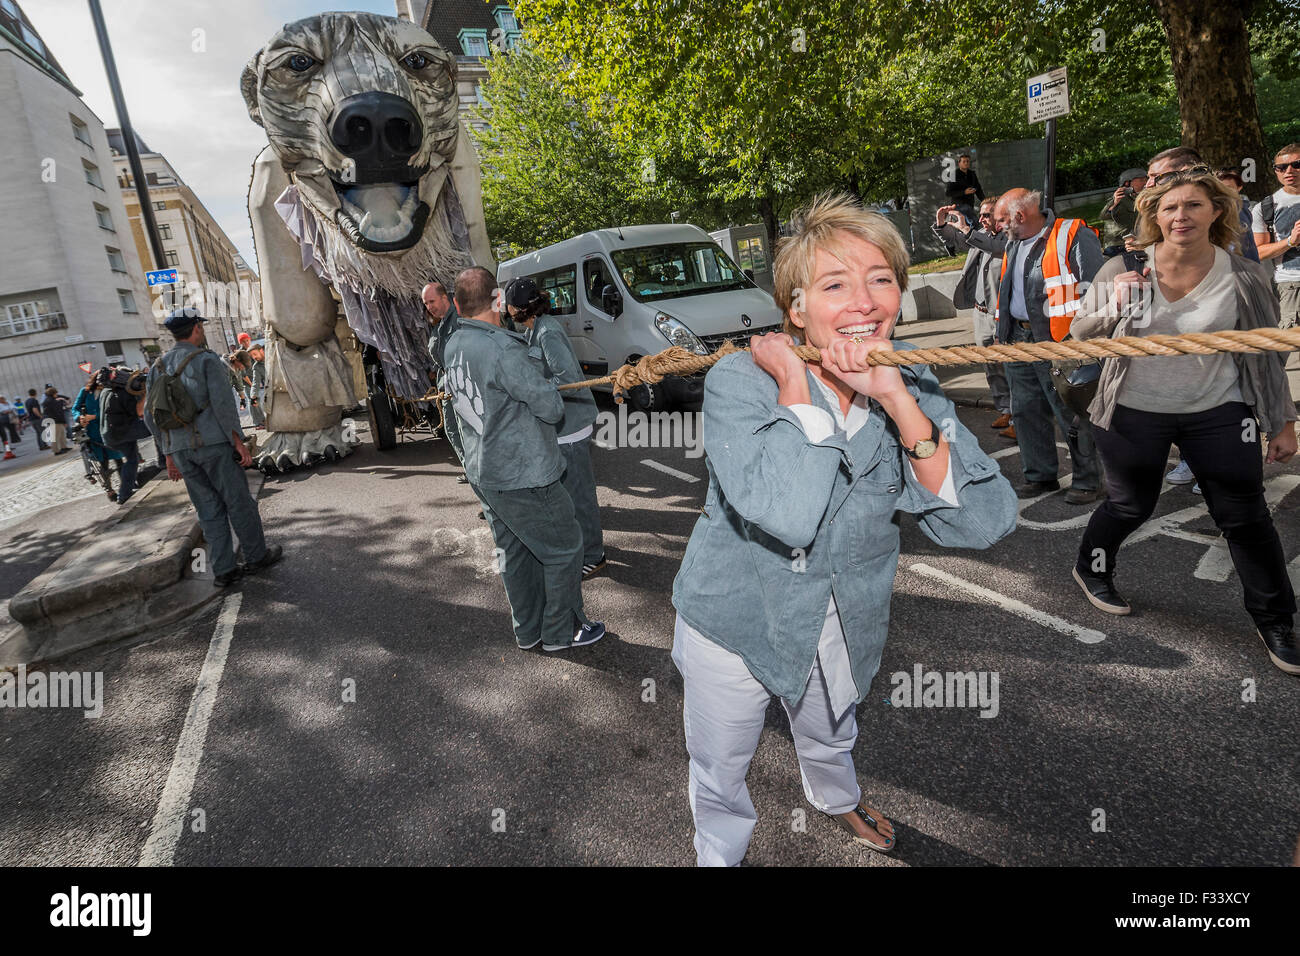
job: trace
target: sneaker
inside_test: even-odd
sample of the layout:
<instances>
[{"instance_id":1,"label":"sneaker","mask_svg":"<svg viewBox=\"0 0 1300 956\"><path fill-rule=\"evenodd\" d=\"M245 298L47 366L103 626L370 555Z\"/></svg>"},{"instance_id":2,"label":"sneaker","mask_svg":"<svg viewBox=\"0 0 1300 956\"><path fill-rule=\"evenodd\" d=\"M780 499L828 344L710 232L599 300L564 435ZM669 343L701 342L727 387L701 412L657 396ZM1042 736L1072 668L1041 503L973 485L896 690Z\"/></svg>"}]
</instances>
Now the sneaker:
<instances>
[{"instance_id":1,"label":"sneaker","mask_svg":"<svg viewBox=\"0 0 1300 956\"><path fill-rule=\"evenodd\" d=\"M1200 484L1198 483L1194 484L1192 490L1193 494L1202 495L1203 493Z\"/></svg>"},{"instance_id":2,"label":"sneaker","mask_svg":"<svg viewBox=\"0 0 1300 956\"><path fill-rule=\"evenodd\" d=\"M541 637L539 635L532 643L528 644L524 644L517 642L517 646L522 650L526 650L530 649L534 647L541 641Z\"/></svg>"},{"instance_id":3,"label":"sneaker","mask_svg":"<svg viewBox=\"0 0 1300 956\"><path fill-rule=\"evenodd\" d=\"M1190 468L1184 459L1174 468L1167 473L1165 477L1166 481L1172 484L1187 484L1195 481L1195 477Z\"/></svg>"},{"instance_id":4,"label":"sneaker","mask_svg":"<svg viewBox=\"0 0 1300 956\"><path fill-rule=\"evenodd\" d=\"M1292 626L1278 623L1257 628L1257 632L1267 649L1272 662L1284 672L1295 675L1300 675L1300 649Z\"/></svg>"},{"instance_id":5,"label":"sneaker","mask_svg":"<svg viewBox=\"0 0 1300 956\"><path fill-rule=\"evenodd\" d=\"M268 546L267 550L262 559L255 562L248 563L243 566L244 573L250 574L254 574L271 566L278 562L282 557L283 553L283 549L282 545L276 544Z\"/></svg>"},{"instance_id":6,"label":"sneaker","mask_svg":"<svg viewBox=\"0 0 1300 956\"><path fill-rule=\"evenodd\" d=\"M607 565L607 561L606 557L603 553L600 558L594 563L588 564L584 564L582 568L582 576L584 580L590 577L602 569Z\"/></svg>"},{"instance_id":7,"label":"sneaker","mask_svg":"<svg viewBox=\"0 0 1300 956\"><path fill-rule=\"evenodd\" d=\"M1090 602L1099 609L1111 614L1120 615L1127 615L1131 613L1131 606L1116 590L1113 583L1113 575L1095 575L1091 574L1081 575L1076 566L1072 571L1073 578L1079 585Z\"/></svg>"},{"instance_id":8,"label":"sneaker","mask_svg":"<svg viewBox=\"0 0 1300 956\"><path fill-rule=\"evenodd\" d=\"M581 627L575 632L573 639L570 643L557 645L543 644L543 650L549 652L560 651L595 643L605 636L606 629L603 623L595 622Z\"/></svg>"},{"instance_id":9,"label":"sneaker","mask_svg":"<svg viewBox=\"0 0 1300 956\"><path fill-rule=\"evenodd\" d=\"M456 477L456 482L460 484L468 484L468 479L466 474L462 472L461 474Z\"/></svg>"}]
</instances>

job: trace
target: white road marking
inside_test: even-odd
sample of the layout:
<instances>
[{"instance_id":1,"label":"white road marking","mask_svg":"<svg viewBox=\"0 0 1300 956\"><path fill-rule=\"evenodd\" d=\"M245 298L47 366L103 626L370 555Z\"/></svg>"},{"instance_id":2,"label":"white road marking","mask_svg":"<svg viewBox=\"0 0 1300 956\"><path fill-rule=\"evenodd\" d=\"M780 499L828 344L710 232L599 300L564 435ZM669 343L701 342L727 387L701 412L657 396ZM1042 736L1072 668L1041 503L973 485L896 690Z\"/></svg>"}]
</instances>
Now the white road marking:
<instances>
[{"instance_id":1,"label":"white road marking","mask_svg":"<svg viewBox=\"0 0 1300 956\"><path fill-rule=\"evenodd\" d=\"M677 470L652 460L641 460L642 464L666 474L693 483L700 480L695 476Z\"/></svg>"},{"instance_id":2,"label":"white road marking","mask_svg":"<svg viewBox=\"0 0 1300 956\"><path fill-rule=\"evenodd\" d=\"M1096 644L1106 640L1106 635L1102 632L1081 626L1029 606L1024 603L922 563L914 563L909 566L909 570L949 585L981 598L1006 611L1068 635L1085 644Z\"/></svg>"},{"instance_id":3,"label":"white road marking","mask_svg":"<svg viewBox=\"0 0 1300 956\"><path fill-rule=\"evenodd\" d=\"M241 592L234 592L224 600L217 623L177 745L173 760L153 822L139 861L139 866L170 866L188 814L190 797L204 750L208 725L227 658L242 597Z\"/></svg>"}]
</instances>

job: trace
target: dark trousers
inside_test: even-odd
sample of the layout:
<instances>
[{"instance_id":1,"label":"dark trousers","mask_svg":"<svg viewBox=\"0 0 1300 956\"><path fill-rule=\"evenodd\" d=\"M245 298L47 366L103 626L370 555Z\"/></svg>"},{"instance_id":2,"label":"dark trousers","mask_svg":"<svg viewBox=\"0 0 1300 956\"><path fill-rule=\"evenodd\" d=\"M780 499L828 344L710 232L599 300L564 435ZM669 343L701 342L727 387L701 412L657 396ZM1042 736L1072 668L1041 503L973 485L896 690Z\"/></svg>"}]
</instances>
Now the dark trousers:
<instances>
[{"instance_id":1,"label":"dark trousers","mask_svg":"<svg viewBox=\"0 0 1300 956\"><path fill-rule=\"evenodd\" d=\"M498 565L512 613L512 624L518 645L525 647L532 646L540 638L549 645L569 644L578 626L589 622L584 614L581 587L583 539L570 496L558 480L546 486L506 491L476 488L495 541Z\"/></svg>"},{"instance_id":2,"label":"dark trousers","mask_svg":"<svg viewBox=\"0 0 1300 956\"><path fill-rule=\"evenodd\" d=\"M40 417L34 418L29 416L28 420L35 433L38 445L38 449L44 450L49 448L49 444L45 442L43 438Z\"/></svg>"},{"instance_id":3,"label":"dark trousers","mask_svg":"<svg viewBox=\"0 0 1300 956\"><path fill-rule=\"evenodd\" d=\"M1297 607L1285 562L1284 553L1265 500L1262 478L1262 459L1252 410L1245 403L1229 403L1200 413L1160 414L1116 406L1109 429L1094 428L1095 439L1105 466L1107 499L1095 510L1081 542L1076 568L1082 573L1113 573L1121 542L1151 516L1158 500L1171 444L1176 442L1201 486L1209 513L1224 535L1244 591L1246 609L1258 625L1290 623Z\"/></svg>"},{"instance_id":4,"label":"dark trousers","mask_svg":"<svg viewBox=\"0 0 1300 956\"><path fill-rule=\"evenodd\" d=\"M0 418L0 436L7 431L8 435L8 440L12 443L19 443L21 440L14 419L11 417Z\"/></svg>"},{"instance_id":5,"label":"dark trousers","mask_svg":"<svg viewBox=\"0 0 1300 956\"><path fill-rule=\"evenodd\" d=\"M135 492L140 461L140 456L137 441L133 441L119 443L107 446L113 450L122 453L124 457L120 467L120 484L117 500L119 504L124 502Z\"/></svg>"},{"instance_id":6,"label":"dark trousers","mask_svg":"<svg viewBox=\"0 0 1300 956\"><path fill-rule=\"evenodd\" d=\"M1057 392L1052 382L1050 361L1004 363L1005 372L1009 385L1013 421L1019 447L1025 482L1043 482L1056 480L1060 472L1055 438L1057 425L1067 440L1072 464L1072 487L1081 490L1096 490L1100 487L1101 477L1091 423L1068 408ZM1013 324L1011 343L1032 341L1032 332Z\"/></svg>"}]
</instances>

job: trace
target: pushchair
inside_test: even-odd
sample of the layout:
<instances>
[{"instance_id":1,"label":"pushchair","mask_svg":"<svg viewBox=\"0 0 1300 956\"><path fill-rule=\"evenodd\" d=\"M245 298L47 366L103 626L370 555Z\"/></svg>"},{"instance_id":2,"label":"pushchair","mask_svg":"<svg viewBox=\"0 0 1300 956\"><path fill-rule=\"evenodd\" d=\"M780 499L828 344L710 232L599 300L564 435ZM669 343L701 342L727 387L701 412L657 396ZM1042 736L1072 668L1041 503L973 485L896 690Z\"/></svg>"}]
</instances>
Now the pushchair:
<instances>
[{"instance_id":1,"label":"pushchair","mask_svg":"<svg viewBox=\"0 0 1300 956\"><path fill-rule=\"evenodd\" d=\"M114 451L90 436L88 428L80 424L72 424L69 434L78 447L87 479L93 484L101 484L110 500L116 501L117 495L114 489L113 474L110 462L117 461L120 481L120 471L121 453Z\"/></svg>"}]
</instances>

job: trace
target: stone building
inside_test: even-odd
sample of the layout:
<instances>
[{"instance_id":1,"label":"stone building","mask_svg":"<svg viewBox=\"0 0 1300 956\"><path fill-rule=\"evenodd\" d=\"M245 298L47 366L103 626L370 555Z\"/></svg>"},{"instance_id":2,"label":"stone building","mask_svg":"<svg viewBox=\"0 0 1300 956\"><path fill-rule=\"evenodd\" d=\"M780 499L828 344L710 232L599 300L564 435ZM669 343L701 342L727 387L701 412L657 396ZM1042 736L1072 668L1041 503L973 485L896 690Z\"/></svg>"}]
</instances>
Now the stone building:
<instances>
[{"instance_id":1,"label":"stone building","mask_svg":"<svg viewBox=\"0 0 1300 956\"><path fill-rule=\"evenodd\" d=\"M113 180L113 160L103 123L89 108L15 0L0 0L0 169L0 206L7 222L0 232L0 394L8 397L50 384L73 396L87 377L78 367L84 362L96 367L115 361L142 366L157 342L142 265L130 236L127 214Z\"/></svg>"},{"instance_id":2,"label":"stone building","mask_svg":"<svg viewBox=\"0 0 1300 956\"><path fill-rule=\"evenodd\" d=\"M165 316L169 308L181 304L197 306L209 320L206 332L210 346L215 350L234 349L238 332L257 327L261 323L253 302L254 289L238 280L237 249L209 212L164 156L150 149L136 133L136 142L166 257L165 267L178 268L183 287L153 310ZM109 129L107 135L112 148L117 181L129 220L138 256L154 269L151 248L146 238L137 195L121 130ZM164 328L156 332L166 348L171 344Z\"/></svg>"}]
</instances>

